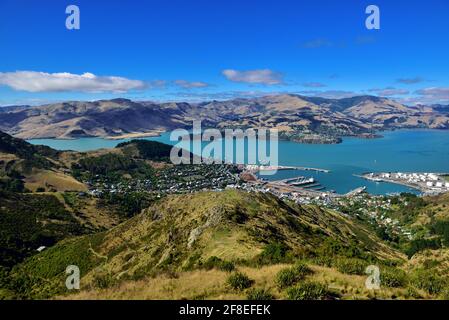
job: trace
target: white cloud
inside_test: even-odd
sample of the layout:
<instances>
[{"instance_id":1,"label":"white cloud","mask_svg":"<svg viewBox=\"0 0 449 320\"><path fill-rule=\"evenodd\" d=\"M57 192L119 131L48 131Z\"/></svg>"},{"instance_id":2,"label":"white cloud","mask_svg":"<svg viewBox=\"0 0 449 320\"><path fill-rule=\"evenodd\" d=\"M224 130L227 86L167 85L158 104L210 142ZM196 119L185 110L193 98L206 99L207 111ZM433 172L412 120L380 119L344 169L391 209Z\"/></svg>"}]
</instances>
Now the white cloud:
<instances>
[{"instance_id":1,"label":"white cloud","mask_svg":"<svg viewBox=\"0 0 449 320\"><path fill-rule=\"evenodd\" d=\"M398 84L399 83L406 84L411 85L409 84L414 84L419 83L424 81L426 80L421 77L416 77L412 78L403 78L397 79Z\"/></svg>"},{"instance_id":2,"label":"white cloud","mask_svg":"<svg viewBox=\"0 0 449 320\"><path fill-rule=\"evenodd\" d=\"M416 94L420 95L422 101L428 102L430 101L434 103L449 103L449 87L429 87L431 88L426 88L419 90L416 91Z\"/></svg>"},{"instance_id":3,"label":"white cloud","mask_svg":"<svg viewBox=\"0 0 449 320\"><path fill-rule=\"evenodd\" d=\"M91 93L106 92L123 93L131 90L142 89L146 87L145 82L138 80L131 80L126 78L114 76L97 76L91 73L85 73L80 75L68 73L50 73L30 71L18 71L14 72L0 73L0 85L5 85L10 87L15 90L33 92L87 92Z\"/></svg>"},{"instance_id":4,"label":"white cloud","mask_svg":"<svg viewBox=\"0 0 449 320\"><path fill-rule=\"evenodd\" d=\"M308 82L301 84L305 87L315 88L326 87L326 84L325 84L318 82Z\"/></svg>"},{"instance_id":5,"label":"white cloud","mask_svg":"<svg viewBox=\"0 0 449 320\"><path fill-rule=\"evenodd\" d=\"M229 80L235 82L242 82L254 84L259 84L272 85L279 84L283 83L282 75L280 73L267 69L256 70L240 71L231 69L227 69L222 71L223 75Z\"/></svg>"},{"instance_id":6,"label":"white cloud","mask_svg":"<svg viewBox=\"0 0 449 320\"><path fill-rule=\"evenodd\" d=\"M304 91L300 91L297 93L301 94L314 97L319 97L332 99L336 99L352 97L353 97L361 94L353 91L335 90L327 90L323 91L319 90L302 90Z\"/></svg>"},{"instance_id":7,"label":"white cloud","mask_svg":"<svg viewBox=\"0 0 449 320\"><path fill-rule=\"evenodd\" d=\"M378 89L371 89L367 91L374 92L380 96L387 97L401 95L405 95L409 94L409 91L405 89L399 89L392 87L386 87L388 88Z\"/></svg>"},{"instance_id":8,"label":"white cloud","mask_svg":"<svg viewBox=\"0 0 449 320\"><path fill-rule=\"evenodd\" d=\"M198 81L192 82L185 80L175 80L174 82L176 85L185 89L198 88L202 88L210 86L207 83Z\"/></svg>"}]
</instances>

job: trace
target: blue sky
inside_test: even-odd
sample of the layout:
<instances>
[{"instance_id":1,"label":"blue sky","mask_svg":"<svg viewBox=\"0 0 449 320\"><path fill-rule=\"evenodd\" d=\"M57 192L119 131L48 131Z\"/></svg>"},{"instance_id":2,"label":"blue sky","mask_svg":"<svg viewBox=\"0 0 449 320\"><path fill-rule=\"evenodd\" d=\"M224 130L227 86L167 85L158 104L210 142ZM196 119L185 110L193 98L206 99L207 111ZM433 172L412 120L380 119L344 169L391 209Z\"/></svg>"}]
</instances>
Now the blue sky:
<instances>
[{"instance_id":1,"label":"blue sky","mask_svg":"<svg viewBox=\"0 0 449 320\"><path fill-rule=\"evenodd\" d=\"M212 0L144 0L134 1L100 0L40 1L18 0L1 0L0 5L0 105L17 104L39 104L55 101L80 99L89 100L122 97L138 100L155 100L159 101L224 99L285 92L332 97L340 97L361 94L383 95L408 103L449 103L449 2L445 0L344 1L330 0L300 1ZM380 9L381 30L367 30L365 26L365 7L375 3ZM66 8L70 3L80 7L81 30L69 30L65 28Z\"/></svg>"}]
</instances>

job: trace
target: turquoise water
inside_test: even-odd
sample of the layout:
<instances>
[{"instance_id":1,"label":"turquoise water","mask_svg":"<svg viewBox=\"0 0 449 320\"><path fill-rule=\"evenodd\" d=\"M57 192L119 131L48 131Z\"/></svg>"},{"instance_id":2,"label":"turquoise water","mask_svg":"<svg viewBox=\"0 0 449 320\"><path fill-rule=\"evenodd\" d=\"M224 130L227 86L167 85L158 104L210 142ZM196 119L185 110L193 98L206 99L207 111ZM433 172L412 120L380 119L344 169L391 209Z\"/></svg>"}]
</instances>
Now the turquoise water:
<instances>
[{"instance_id":1,"label":"turquoise water","mask_svg":"<svg viewBox=\"0 0 449 320\"><path fill-rule=\"evenodd\" d=\"M347 138L339 145L307 145L284 141L279 141L279 164L287 166L305 166L321 168L331 170L331 173L319 173L308 171L279 171L275 176L266 176L267 179L280 179L302 175L316 178L328 190L334 190L339 193L345 193L360 186L366 186L368 191L373 194L384 194L408 191L415 191L407 187L385 183L377 183L364 180L352 175L370 171L437 172L449 172L449 131L429 130L401 130L389 132L383 132L384 139L369 139ZM112 148L119 143L129 140L109 140L98 138L84 138L75 140L38 139L28 141L34 144L43 144L59 150L66 150L87 151L102 148ZM169 138L169 134L164 134L159 137L144 138L170 144L175 144Z\"/></svg>"}]
</instances>

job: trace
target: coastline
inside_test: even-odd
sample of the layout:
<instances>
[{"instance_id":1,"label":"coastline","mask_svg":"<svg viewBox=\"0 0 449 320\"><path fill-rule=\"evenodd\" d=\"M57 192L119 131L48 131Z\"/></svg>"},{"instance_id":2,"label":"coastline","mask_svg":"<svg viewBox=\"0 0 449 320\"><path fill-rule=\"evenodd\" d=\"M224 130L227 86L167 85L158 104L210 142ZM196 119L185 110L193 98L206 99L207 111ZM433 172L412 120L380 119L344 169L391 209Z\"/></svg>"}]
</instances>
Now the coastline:
<instances>
[{"instance_id":1,"label":"coastline","mask_svg":"<svg viewBox=\"0 0 449 320\"><path fill-rule=\"evenodd\" d=\"M107 140L115 140L132 139L136 138L153 137L157 137L162 136L160 135L166 131L150 131L148 132L141 132L143 133L138 132L125 134L117 136L109 136L103 137L99 136L95 138L103 138Z\"/></svg>"},{"instance_id":2,"label":"coastline","mask_svg":"<svg viewBox=\"0 0 449 320\"><path fill-rule=\"evenodd\" d=\"M353 176L366 180L374 182L379 182L388 183L405 186L424 193L427 191L420 187L416 185L415 185L405 182L398 181L394 180L378 179L371 178L367 175L370 173L364 173L362 174L353 174Z\"/></svg>"},{"instance_id":3,"label":"coastline","mask_svg":"<svg viewBox=\"0 0 449 320\"><path fill-rule=\"evenodd\" d=\"M404 173L398 172L394 173L390 172L382 172L374 173L370 173L364 173L360 175L355 174L353 175L369 181L389 183L406 186L413 189L421 192L425 195L437 194L444 193L449 191L449 183L445 182L445 178L449 173L440 173L410 172Z\"/></svg>"}]
</instances>

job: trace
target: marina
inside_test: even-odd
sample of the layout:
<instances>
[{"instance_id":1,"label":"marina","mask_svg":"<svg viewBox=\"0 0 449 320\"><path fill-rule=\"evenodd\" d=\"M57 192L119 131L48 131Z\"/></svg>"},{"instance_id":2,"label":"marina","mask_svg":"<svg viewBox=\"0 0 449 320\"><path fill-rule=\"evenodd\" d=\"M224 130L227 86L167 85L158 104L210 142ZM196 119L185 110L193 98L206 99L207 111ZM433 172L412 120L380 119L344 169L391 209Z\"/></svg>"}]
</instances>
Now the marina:
<instances>
[{"instance_id":1,"label":"marina","mask_svg":"<svg viewBox=\"0 0 449 320\"><path fill-rule=\"evenodd\" d=\"M262 169L264 172L252 171L258 176L268 181L277 181L302 176L315 179L330 192L333 191L338 194L345 194L357 188L365 186L368 193L375 195L385 195L405 192L418 194L422 192L405 183L400 184L389 181L381 182L360 177L365 173L370 172L449 172L449 153L448 149L449 131L427 130L414 130L382 131L383 138L367 140L358 138L345 138L341 144L333 145L309 145L288 141L279 141L279 164L272 176L268 169L275 169L264 166L256 166L251 169ZM113 148L119 143L129 141L129 139L119 140L109 140L98 138L82 138L73 140L43 139L28 140L34 144L43 144L59 150L68 150L85 151L103 148ZM168 144L175 144L170 140L169 133L164 133L157 137L147 137L141 139L157 141ZM432 146L427 142L432 140Z\"/></svg>"}]
</instances>

